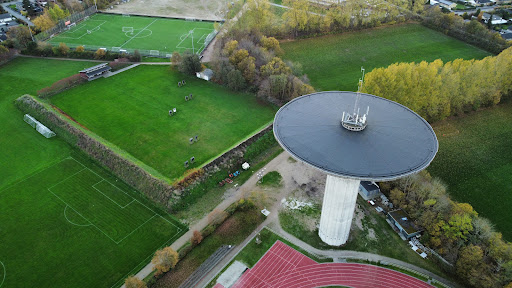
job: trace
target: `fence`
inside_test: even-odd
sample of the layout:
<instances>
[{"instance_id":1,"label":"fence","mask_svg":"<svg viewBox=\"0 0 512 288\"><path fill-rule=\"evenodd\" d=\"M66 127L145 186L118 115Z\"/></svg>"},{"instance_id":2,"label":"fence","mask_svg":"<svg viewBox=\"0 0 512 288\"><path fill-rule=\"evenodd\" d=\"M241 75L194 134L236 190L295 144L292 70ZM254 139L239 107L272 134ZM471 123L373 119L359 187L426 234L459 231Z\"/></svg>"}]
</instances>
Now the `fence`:
<instances>
[{"instance_id":1,"label":"fence","mask_svg":"<svg viewBox=\"0 0 512 288\"><path fill-rule=\"evenodd\" d=\"M54 35L63 31L67 29L65 23L66 21L70 21L72 23L76 23L81 21L97 12L97 6L91 6L83 11L73 14L69 16L64 19L59 20L59 22L53 27L34 36L37 41L44 41L50 38Z\"/></svg>"},{"instance_id":2,"label":"fence","mask_svg":"<svg viewBox=\"0 0 512 288\"><path fill-rule=\"evenodd\" d=\"M143 49L124 48L118 47L101 46L93 45L83 45L70 43L66 43L67 46L72 49L76 49L77 47L82 46L84 50L91 51L96 51L99 49L103 49L110 52L133 55L137 49L141 56L146 56L162 58L171 58L172 54L172 51L147 50ZM202 45L200 50L195 53L201 54L215 37L219 31L214 30L205 38L204 45ZM60 43L49 43L57 48ZM43 40L38 40L39 41L45 41Z\"/></svg>"}]
</instances>

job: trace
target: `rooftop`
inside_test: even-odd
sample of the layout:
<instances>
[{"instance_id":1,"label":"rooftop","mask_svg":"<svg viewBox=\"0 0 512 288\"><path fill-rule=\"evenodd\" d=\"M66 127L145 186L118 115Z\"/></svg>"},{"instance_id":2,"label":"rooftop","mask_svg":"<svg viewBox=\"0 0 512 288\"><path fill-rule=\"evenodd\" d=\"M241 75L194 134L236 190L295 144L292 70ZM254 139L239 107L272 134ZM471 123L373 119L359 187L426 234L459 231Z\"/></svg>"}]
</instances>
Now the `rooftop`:
<instances>
[{"instance_id":1,"label":"rooftop","mask_svg":"<svg viewBox=\"0 0 512 288\"><path fill-rule=\"evenodd\" d=\"M400 209L389 212L388 215L390 216L409 234L411 234L419 231L418 227L410 220L408 215L403 211L403 210Z\"/></svg>"},{"instance_id":2,"label":"rooftop","mask_svg":"<svg viewBox=\"0 0 512 288\"><path fill-rule=\"evenodd\" d=\"M361 93L358 106L364 113L369 106L369 113L367 119L368 125L364 130L357 132L344 129L340 122L344 111L353 111L357 93L349 92L330 91L310 94L294 99L282 107L276 114L274 124L274 133L280 145L295 158L311 165L331 175L354 179L379 181L392 180L420 171L427 167L433 159L438 149L438 143L434 131L426 121L407 107L389 100L369 94Z\"/></svg>"}]
</instances>

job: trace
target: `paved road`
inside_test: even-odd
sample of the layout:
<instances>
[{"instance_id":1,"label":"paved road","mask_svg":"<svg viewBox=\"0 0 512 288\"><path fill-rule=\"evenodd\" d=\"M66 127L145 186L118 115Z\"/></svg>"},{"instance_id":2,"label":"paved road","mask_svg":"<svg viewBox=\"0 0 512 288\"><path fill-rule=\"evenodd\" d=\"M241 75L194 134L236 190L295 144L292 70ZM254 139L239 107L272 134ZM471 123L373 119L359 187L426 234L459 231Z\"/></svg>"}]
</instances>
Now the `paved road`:
<instances>
[{"instance_id":1,"label":"paved road","mask_svg":"<svg viewBox=\"0 0 512 288\"><path fill-rule=\"evenodd\" d=\"M9 5L17 3L21 1L11 1L13 2L2 3L3 8L13 16L24 21L25 22L30 26L34 26L34 24L28 19L24 16L22 15L18 12L10 8Z\"/></svg>"}]
</instances>

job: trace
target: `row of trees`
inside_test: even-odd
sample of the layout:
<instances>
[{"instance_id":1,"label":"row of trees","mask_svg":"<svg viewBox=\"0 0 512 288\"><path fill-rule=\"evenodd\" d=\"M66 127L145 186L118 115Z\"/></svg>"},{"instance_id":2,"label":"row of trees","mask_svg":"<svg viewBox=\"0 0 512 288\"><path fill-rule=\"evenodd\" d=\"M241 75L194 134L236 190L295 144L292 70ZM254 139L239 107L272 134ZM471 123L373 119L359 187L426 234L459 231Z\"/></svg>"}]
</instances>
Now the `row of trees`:
<instances>
[{"instance_id":1,"label":"row of trees","mask_svg":"<svg viewBox=\"0 0 512 288\"><path fill-rule=\"evenodd\" d=\"M240 21L241 27L250 27L260 30L265 34L283 38L314 34L358 29L378 26L382 23L397 22L402 22L413 17L423 9L423 1L403 0L380 1L372 0L355 0L345 1L341 4L333 4L328 7L321 4L315 4L308 0L284 0L282 4L289 7L281 16L274 12L275 9L283 9L270 6L269 0L247 0L247 9Z\"/></svg>"},{"instance_id":2,"label":"row of trees","mask_svg":"<svg viewBox=\"0 0 512 288\"><path fill-rule=\"evenodd\" d=\"M452 13L443 13L439 7L431 7L424 12L422 20L422 24L430 28L437 30L466 42L482 48L495 54L499 53L512 45L512 41L508 42L502 38L500 34L494 31L490 30L480 22L476 20L472 20L466 23L464 19ZM478 13L478 18L481 22L482 13Z\"/></svg>"},{"instance_id":3,"label":"row of trees","mask_svg":"<svg viewBox=\"0 0 512 288\"><path fill-rule=\"evenodd\" d=\"M452 115L456 115L486 106L494 105L500 102L503 97L509 97L512 93L512 48L508 48L497 56L492 56L479 60L465 60L459 59L444 63L440 59L430 63L424 61L420 63L397 63L384 68L377 68L366 75L363 91L372 94L378 95L405 105L419 114L430 122L441 120Z\"/></svg>"},{"instance_id":4,"label":"row of trees","mask_svg":"<svg viewBox=\"0 0 512 288\"><path fill-rule=\"evenodd\" d=\"M275 38L263 36L258 31L254 31L249 32L241 30L234 30L229 36L218 40L212 67L215 73L214 80L218 83L228 86L230 89L239 91L246 89L250 91L257 92L260 97L267 98L281 102L287 101L298 96L314 92L314 90L308 83L308 79L302 75L302 70L300 65L289 62L285 63L279 56L282 52L279 43Z\"/></svg>"},{"instance_id":5,"label":"row of trees","mask_svg":"<svg viewBox=\"0 0 512 288\"><path fill-rule=\"evenodd\" d=\"M33 20L34 25L35 25L37 30L41 31L45 31L55 26L60 20L65 18L70 15L69 10L65 9L66 10L61 9L58 4L52 4L49 8L45 8L43 14Z\"/></svg>"},{"instance_id":6,"label":"row of trees","mask_svg":"<svg viewBox=\"0 0 512 288\"><path fill-rule=\"evenodd\" d=\"M504 241L501 234L495 231L491 223L486 219L478 216L470 204L453 202L447 193L446 186L438 179L434 179L424 170L421 173L388 183L381 183L381 189L390 193L390 199L394 205L403 209L416 220L417 224L425 229L425 233L421 239L424 244L435 249L448 261L455 264L455 272L463 281L474 287L501 287L512 284L512 244Z\"/></svg>"}]
</instances>

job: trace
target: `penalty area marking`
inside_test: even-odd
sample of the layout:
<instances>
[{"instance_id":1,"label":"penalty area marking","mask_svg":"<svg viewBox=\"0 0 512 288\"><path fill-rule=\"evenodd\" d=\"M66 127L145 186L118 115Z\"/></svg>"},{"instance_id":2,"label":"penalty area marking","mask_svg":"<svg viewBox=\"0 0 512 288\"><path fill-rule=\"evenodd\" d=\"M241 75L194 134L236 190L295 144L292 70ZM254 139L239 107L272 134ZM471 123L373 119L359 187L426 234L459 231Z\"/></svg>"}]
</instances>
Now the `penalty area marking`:
<instances>
[{"instance_id":1,"label":"penalty area marking","mask_svg":"<svg viewBox=\"0 0 512 288\"><path fill-rule=\"evenodd\" d=\"M64 209L64 215L67 221L73 225L83 227L91 226L93 224L90 221L85 218L84 219L90 223L88 224L79 224L72 222L67 216L67 212L66 214L67 208L70 206L66 205L66 207ZM72 210L83 218L79 213L72 208L71 208Z\"/></svg>"},{"instance_id":2,"label":"penalty area marking","mask_svg":"<svg viewBox=\"0 0 512 288\"><path fill-rule=\"evenodd\" d=\"M176 45L176 48L181 49L191 49L194 47L191 47L181 46L182 43L190 37L188 36L192 33L186 33L184 34L183 34L179 37L181 41ZM214 29L204 28L195 28L191 30L194 33L196 33L196 30L206 30L210 32L206 33L201 34L203 35L195 42L199 44L201 40L206 38L208 35L214 31L216 31ZM204 40L202 44L198 49L194 49L197 51L202 51L203 48L204 50Z\"/></svg>"},{"instance_id":3,"label":"penalty area marking","mask_svg":"<svg viewBox=\"0 0 512 288\"><path fill-rule=\"evenodd\" d=\"M3 277L1 282L0 280L0 286L1 288L5 280L6 276L6 268L3 262L1 261L0 260L1 267L2 265L3 273Z\"/></svg>"},{"instance_id":4,"label":"penalty area marking","mask_svg":"<svg viewBox=\"0 0 512 288\"><path fill-rule=\"evenodd\" d=\"M64 32L57 36L59 37L69 39L76 39L74 40L80 39L85 36L91 34L94 32L99 30L101 26L107 22L106 20L88 20L91 21L102 21L102 23L93 28L89 29L79 37L74 37L62 36L65 34L69 34L74 33L81 29L85 27L86 26L85 22L82 26L78 26L73 29L73 31L69 30ZM86 32L88 31L91 31L91 33Z\"/></svg>"},{"instance_id":5,"label":"penalty area marking","mask_svg":"<svg viewBox=\"0 0 512 288\"><path fill-rule=\"evenodd\" d=\"M139 229L141 227L151 220L156 216L160 217L165 221L177 229L177 231L171 238L171 239L180 233L182 229L164 217L160 215L153 210L142 203L118 187L107 180L72 157L67 159L71 159L81 165L83 168L79 171L50 187L48 191L61 201L67 206L68 206L79 215L90 223L94 227L112 241L117 244L119 244L129 236ZM95 184L91 185L92 186L104 181L115 187L125 194L133 199L128 205L132 204L134 202L138 202L142 206L150 211L155 215L153 215L143 223L134 229L134 230L118 241L115 240L89 220L89 219L85 217L65 201L57 195L51 191L52 188L67 180L85 170L87 170L102 179ZM105 197L110 199L109 197L102 193ZM118 206L120 205L116 203ZM99 191L98 189L95 190ZM112 199L111 200L115 203Z\"/></svg>"}]
</instances>

